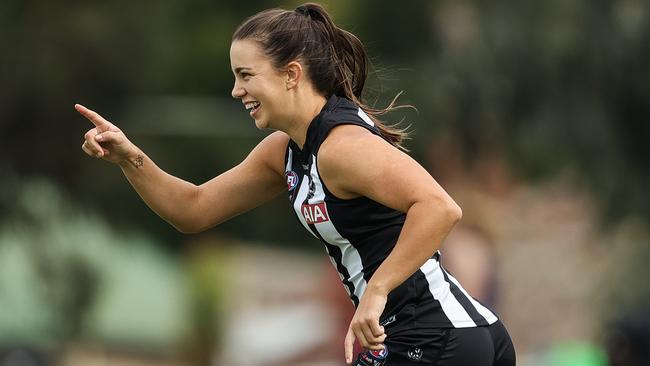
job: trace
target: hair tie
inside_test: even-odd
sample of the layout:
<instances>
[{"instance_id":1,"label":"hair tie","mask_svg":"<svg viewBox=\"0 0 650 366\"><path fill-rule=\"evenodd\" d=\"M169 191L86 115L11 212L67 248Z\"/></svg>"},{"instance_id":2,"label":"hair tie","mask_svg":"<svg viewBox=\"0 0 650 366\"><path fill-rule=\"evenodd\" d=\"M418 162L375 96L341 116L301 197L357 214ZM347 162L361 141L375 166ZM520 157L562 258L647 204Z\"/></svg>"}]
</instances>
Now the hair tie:
<instances>
[{"instance_id":1,"label":"hair tie","mask_svg":"<svg viewBox=\"0 0 650 366\"><path fill-rule=\"evenodd\" d=\"M303 5L301 5L295 9L296 12L305 16L313 17L314 13L313 9L310 8L310 7Z\"/></svg>"}]
</instances>

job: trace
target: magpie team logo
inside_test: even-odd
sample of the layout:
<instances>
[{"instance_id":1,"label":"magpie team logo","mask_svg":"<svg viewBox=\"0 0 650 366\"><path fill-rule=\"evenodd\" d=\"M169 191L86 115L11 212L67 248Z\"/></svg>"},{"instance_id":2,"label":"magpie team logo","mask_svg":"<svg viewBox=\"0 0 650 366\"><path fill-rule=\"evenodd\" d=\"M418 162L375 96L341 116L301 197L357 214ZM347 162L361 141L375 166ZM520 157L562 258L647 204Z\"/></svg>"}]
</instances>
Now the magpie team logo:
<instances>
[{"instance_id":1,"label":"magpie team logo","mask_svg":"<svg viewBox=\"0 0 650 366\"><path fill-rule=\"evenodd\" d=\"M407 354L410 359L416 361L420 360L422 358L423 352L421 348L417 347L412 347L408 350Z\"/></svg>"},{"instance_id":2,"label":"magpie team logo","mask_svg":"<svg viewBox=\"0 0 650 366\"><path fill-rule=\"evenodd\" d=\"M295 172L291 171L287 171L285 174L286 179L287 183L287 188L289 192L293 191L297 186L298 184L298 176Z\"/></svg>"}]
</instances>

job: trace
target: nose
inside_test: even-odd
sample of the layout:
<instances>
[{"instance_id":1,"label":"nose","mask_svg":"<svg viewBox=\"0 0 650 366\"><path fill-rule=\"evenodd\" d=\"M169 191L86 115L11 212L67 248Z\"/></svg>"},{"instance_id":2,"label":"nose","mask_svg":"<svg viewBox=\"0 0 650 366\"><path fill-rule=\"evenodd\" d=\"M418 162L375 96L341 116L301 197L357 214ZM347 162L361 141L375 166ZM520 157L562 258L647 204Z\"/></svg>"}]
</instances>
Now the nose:
<instances>
[{"instance_id":1,"label":"nose","mask_svg":"<svg viewBox=\"0 0 650 366\"><path fill-rule=\"evenodd\" d=\"M242 98L245 94L245 90L241 87L239 86L237 82L235 82L233 88L231 92L232 97L236 99Z\"/></svg>"}]
</instances>

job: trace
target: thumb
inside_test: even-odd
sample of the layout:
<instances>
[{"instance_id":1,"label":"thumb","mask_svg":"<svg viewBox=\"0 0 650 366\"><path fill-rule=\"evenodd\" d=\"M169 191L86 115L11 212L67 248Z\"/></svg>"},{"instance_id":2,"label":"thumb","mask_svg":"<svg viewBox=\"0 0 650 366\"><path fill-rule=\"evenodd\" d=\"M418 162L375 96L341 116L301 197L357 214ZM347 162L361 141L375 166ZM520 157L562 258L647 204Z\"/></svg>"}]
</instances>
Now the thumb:
<instances>
[{"instance_id":1,"label":"thumb","mask_svg":"<svg viewBox=\"0 0 650 366\"><path fill-rule=\"evenodd\" d=\"M99 142L113 143L114 145L118 145L124 142L124 135L120 132L110 131L106 131L100 133L95 136L95 140Z\"/></svg>"},{"instance_id":2,"label":"thumb","mask_svg":"<svg viewBox=\"0 0 650 366\"><path fill-rule=\"evenodd\" d=\"M349 328L347 334L345 338L345 359L347 364L352 364L354 343L356 338L351 328Z\"/></svg>"}]
</instances>

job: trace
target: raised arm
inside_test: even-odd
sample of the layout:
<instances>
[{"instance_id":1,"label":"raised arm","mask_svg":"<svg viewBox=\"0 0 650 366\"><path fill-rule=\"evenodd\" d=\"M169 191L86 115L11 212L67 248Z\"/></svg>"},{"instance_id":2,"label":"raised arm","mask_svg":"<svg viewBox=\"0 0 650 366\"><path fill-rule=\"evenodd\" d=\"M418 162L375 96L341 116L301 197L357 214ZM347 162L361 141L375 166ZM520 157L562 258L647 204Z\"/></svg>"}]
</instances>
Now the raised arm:
<instances>
[{"instance_id":1,"label":"raised arm","mask_svg":"<svg viewBox=\"0 0 650 366\"><path fill-rule=\"evenodd\" d=\"M319 165L322 178L331 192L342 198L365 196L386 206L406 213L406 220L394 249L378 268L368 283L351 323L345 343L347 363L352 361L352 346L356 337L365 348L377 349L386 336L383 328L379 326L379 319L384 309L388 294L410 276L429 259L461 216L461 210L451 198L423 167L406 154L393 147L381 138L360 127L352 125L342 125L334 129L319 150Z\"/></svg>"},{"instance_id":2,"label":"raised arm","mask_svg":"<svg viewBox=\"0 0 650 366\"><path fill-rule=\"evenodd\" d=\"M200 232L266 202L286 189L283 165L284 154L288 141L288 136L280 132L273 133L260 142L240 164L205 183L198 186L164 172L150 158L128 139L121 130L95 112L80 105L75 105L76 110L96 126L86 133L82 149L89 155L117 164L121 168L127 179L149 207L165 220L182 232L189 233Z\"/></svg>"}]
</instances>

